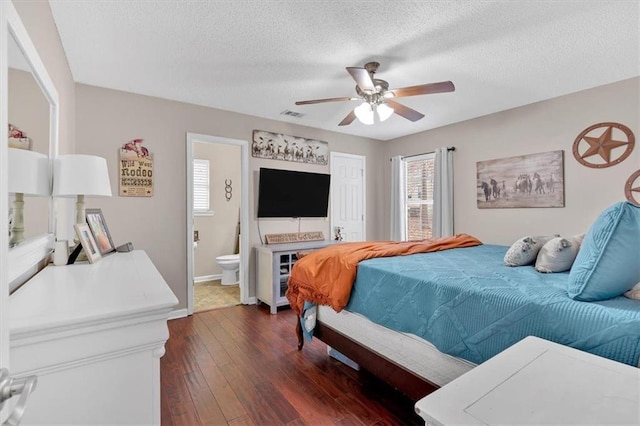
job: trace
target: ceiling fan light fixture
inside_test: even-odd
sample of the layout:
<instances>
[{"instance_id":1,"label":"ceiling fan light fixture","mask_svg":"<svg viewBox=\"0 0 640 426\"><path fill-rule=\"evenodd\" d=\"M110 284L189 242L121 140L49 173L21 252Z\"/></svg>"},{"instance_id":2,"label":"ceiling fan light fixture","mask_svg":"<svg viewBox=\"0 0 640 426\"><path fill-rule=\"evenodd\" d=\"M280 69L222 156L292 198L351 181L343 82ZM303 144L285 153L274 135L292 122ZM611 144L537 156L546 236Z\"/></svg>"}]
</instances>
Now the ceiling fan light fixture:
<instances>
[{"instance_id":1,"label":"ceiling fan light fixture","mask_svg":"<svg viewBox=\"0 0 640 426\"><path fill-rule=\"evenodd\" d=\"M371 106L368 102L364 102L353 110L359 121L366 125L370 125L374 124L374 114L373 110Z\"/></svg>"},{"instance_id":2,"label":"ceiling fan light fixture","mask_svg":"<svg viewBox=\"0 0 640 426\"><path fill-rule=\"evenodd\" d=\"M394 112L393 108L392 108L385 103L381 103L377 105L376 110L380 121L382 122L388 119Z\"/></svg>"},{"instance_id":3,"label":"ceiling fan light fixture","mask_svg":"<svg viewBox=\"0 0 640 426\"><path fill-rule=\"evenodd\" d=\"M423 114L401 103L397 103L394 99L415 96L451 92L455 91L455 85L450 81L446 81L389 89L389 83L385 80L373 78L380 64L376 62L370 62L361 67L346 67L347 71L356 83L355 90L358 97L338 97L301 101L297 101L295 105L303 105L332 102L355 101L359 100L364 102L349 112L337 126L344 126L349 125L357 118L362 124L370 125L387 120L391 115L396 114L412 122L425 118Z\"/></svg>"}]
</instances>

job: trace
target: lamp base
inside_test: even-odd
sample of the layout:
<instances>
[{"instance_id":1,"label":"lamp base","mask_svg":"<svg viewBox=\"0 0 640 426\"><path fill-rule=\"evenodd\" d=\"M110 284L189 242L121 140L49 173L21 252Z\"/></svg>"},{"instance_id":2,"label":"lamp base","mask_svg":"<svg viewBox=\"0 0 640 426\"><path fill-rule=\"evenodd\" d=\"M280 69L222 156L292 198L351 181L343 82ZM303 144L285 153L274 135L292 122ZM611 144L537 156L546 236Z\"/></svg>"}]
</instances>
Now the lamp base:
<instances>
[{"instance_id":1,"label":"lamp base","mask_svg":"<svg viewBox=\"0 0 640 426\"><path fill-rule=\"evenodd\" d=\"M15 193L15 200L13 201L11 221L10 229L9 242L9 247L16 246L24 240L24 194L20 193Z\"/></svg>"}]
</instances>

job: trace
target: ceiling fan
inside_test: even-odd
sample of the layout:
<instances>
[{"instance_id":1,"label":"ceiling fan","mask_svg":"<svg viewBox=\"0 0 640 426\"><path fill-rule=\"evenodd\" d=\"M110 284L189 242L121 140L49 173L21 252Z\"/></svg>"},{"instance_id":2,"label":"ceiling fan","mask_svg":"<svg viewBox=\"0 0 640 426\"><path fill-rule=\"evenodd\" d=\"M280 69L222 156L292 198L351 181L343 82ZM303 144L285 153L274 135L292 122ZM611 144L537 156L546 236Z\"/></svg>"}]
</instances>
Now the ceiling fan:
<instances>
[{"instance_id":1,"label":"ceiling fan","mask_svg":"<svg viewBox=\"0 0 640 426\"><path fill-rule=\"evenodd\" d=\"M425 115L392 99L403 97L438 93L451 92L455 90L454 84L450 81L439 82L394 89L390 89L387 81L375 78L374 75L380 64L376 62L370 62L361 67L345 67L357 84L355 89L358 97L338 97L294 102L298 105L304 105L331 102L354 101L363 100L364 102L353 110L340 122L339 126L350 125L357 117L362 123L370 125L374 123L374 110L379 120L383 121L390 117L394 112L399 115L413 122L418 121Z\"/></svg>"}]
</instances>

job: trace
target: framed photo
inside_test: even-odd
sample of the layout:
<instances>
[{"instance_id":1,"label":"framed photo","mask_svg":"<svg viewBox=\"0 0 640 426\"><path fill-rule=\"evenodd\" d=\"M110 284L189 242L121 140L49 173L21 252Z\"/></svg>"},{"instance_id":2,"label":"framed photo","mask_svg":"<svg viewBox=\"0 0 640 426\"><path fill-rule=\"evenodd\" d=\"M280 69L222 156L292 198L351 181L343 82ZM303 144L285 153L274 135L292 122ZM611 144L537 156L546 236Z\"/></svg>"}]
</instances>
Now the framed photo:
<instances>
[{"instance_id":1,"label":"framed photo","mask_svg":"<svg viewBox=\"0 0 640 426\"><path fill-rule=\"evenodd\" d=\"M102 257L95 240L88 225L86 224L75 224L74 228L77 235L87 258L90 263L94 263L100 260Z\"/></svg>"},{"instance_id":2,"label":"framed photo","mask_svg":"<svg viewBox=\"0 0 640 426\"><path fill-rule=\"evenodd\" d=\"M283 134L270 132L259 130L254 130L251 151L252 156L258 158L288 161L322 165L327 165L329 157L329 149L328 142Z\"/></svg>"},{"instance_id":3,"label":"framed photo","mask_svg":"<svg viewBox=\"0 0 640 426\"><path fill-rule=\"evenodd\" d=\"M477 208L533 208L564 207L564 159L562 150L477 162Z\"/></svg>"},{"instance_id":4,"label":"framed photo","mask_svg":"<svg viewBox=\"0 0 640 426\"><path fill-rule=\"evenodd\" d=\"M86 221L94 238L100 253L102 255L115 251L115 247L109 232L106 222L102 213L101 209L86 209Z\"/></svg>"}]
</instances>

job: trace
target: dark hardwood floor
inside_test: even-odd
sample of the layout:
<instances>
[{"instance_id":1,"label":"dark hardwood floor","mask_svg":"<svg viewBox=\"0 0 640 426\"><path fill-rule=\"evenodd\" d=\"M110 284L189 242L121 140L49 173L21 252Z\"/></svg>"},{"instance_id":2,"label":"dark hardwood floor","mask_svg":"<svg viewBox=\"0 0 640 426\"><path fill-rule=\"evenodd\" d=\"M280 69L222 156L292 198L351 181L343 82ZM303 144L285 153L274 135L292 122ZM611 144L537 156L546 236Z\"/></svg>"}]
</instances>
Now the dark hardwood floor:
<instances>
[{"instance_id":1,"label":"dark hardwood floor","mask_svg":"<svg viewBox=\"0 0 640 426\"><path fill-rule=\"evenodd\" d=\"M414 425L424 424L413 410L413 402L364 371L357 372L326 355L326 345L315 339L300 352L296 350L295 315L292 310L283 310L272 316L264 306L238 306L199 313L190 317L169 321L170 337L166 345L166 354L161 360L161 377L162 425L334 425Z\"/></svg>"}]
</instances>

